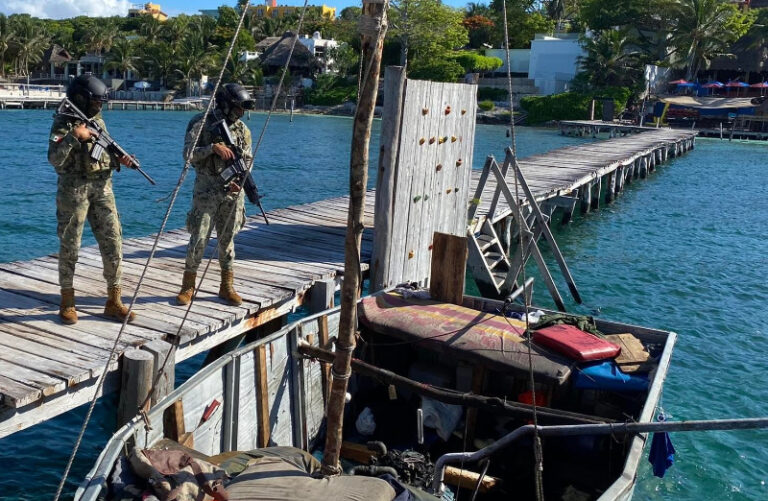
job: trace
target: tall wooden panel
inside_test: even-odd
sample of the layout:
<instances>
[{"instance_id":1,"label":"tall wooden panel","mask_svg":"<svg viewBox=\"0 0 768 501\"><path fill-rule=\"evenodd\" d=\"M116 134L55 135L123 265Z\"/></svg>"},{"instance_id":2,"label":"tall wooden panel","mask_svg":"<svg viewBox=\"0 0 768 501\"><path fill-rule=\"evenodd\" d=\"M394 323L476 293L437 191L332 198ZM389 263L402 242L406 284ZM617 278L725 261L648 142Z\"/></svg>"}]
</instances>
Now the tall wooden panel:
<instances>
[{"instance_id":1,"label":"tall wooden panel","mask_svg":"<svg viewBox=\"0 0 768 501\"><path fill-rule=\"evenodd\" d=\"M467 208L469 200L476 113L476 86L404 79L401 67L391 67L386 69L384 91L385 100L382 121L381 150L377 182L374 238L372 290L380 290L408 280L428 285L430 276L433 233L438 232L464 237L467 230Z\"/></svg>"}]
</instances>

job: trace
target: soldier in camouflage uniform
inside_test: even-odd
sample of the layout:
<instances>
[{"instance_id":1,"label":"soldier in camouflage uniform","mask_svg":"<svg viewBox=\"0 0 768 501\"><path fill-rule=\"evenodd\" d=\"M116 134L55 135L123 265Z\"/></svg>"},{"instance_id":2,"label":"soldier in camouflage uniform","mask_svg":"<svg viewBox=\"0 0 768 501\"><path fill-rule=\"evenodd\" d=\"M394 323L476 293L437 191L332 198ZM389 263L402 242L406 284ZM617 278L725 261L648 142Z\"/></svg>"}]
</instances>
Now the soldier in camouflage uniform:
<instances>
[{"instance_id":1,"label":"soldier in camouflage uniform","mask_svg":"<svg viewBox=\"0 0 768 501\"><path fill-rule=\"evenodd\" d=\"M131 322L135 315L123 305L120 294L121 290L122 232L112 188L112 170L131 163L130 157L115 158L105 151L99 160L90 159L90 153L96 139L83 123L71 117L56 114L54 119L49 140L48 159L58 173L57 210L58 234L60 240L59 263L59 279L61 290L61 303L59 315L64 324L73 324L77 322L75 306L73 281L84 225L87 218L99 246L103 263L103 274L108 286L108 298L104 311L104 315L123 321L128 315ZM75 79L67 91L67 97L87 116L94 119L100 126L105 127L101 114L101 107L107 96L107 86L94 76L84 75Z\"/></svg>"},{"instance_id":2,"label":"soldier in camouflage uniform","mask_svg":"<svg viewBox=\"0 0 768 501\"><path fill-rule=\"evenodd\" d=\"M187 217L187 228L191 235L187 250L185 268L181 290L177 297L178 305L188 305L193 297L197 270L201 262L206 245L213 229L217 229L218 255L221 271L220 297L232 305L242 304L242 299L233 287L234 238L245 222L244 193L234 181L226 186L219 175L227 165L227 161L234 158L234 152L224 144L212 126L218 120L225 119L245 161L249 166L252 160L250 129L240 120L245 110L253 108L253 101L247 91L237 84L230 83L222 86L216 95L216 111L207 118L207 123L203 123L203 114L199 114L190 121L185 139L184 158L188 158L191 152L191 162L196 172L192 208ZM199 132L201 137L195 147L194 142Z\"/></svg>"}]
</instances>

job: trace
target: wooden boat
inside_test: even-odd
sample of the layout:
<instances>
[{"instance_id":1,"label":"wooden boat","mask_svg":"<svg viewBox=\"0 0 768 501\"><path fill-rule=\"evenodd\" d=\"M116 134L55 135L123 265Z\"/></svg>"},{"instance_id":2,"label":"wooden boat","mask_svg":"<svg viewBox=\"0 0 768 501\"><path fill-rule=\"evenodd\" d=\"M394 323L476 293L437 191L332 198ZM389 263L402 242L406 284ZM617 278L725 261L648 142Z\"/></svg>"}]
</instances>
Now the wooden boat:
<instances>
[{"instance_id":1,"label":"wooden boat","mask_svg":"<svg viewBox=\"0 0 768 501\"><path fill-rule=\"evenodd\" d=\"M451 452L475 451L485 446L495 447L484 480L495 479L477 499L534 499L534 460L530 437L510 444L498 442L510 431L531 422L531 406L524 404L530 382L526 343L512 337L525 324L499 313L520 312L522 307L488 299L466 296L461 306L390 292L364 298L359 305L361 341L350 387L351 398L345 413L345 442L341 457L363 459L377 456L362 445L371 440L383 440L388 449L417 451L432 459ZM339 308L304 318L207 366L155 406L145 417L132 419L111 438L74 497L84 501L106 498L109 475L129 447L146 448L169 443L168 436L191 445L206 458L233 450L251 450L266 446L292 446L312 453L323 446L325 401L328 388L328 364L320 362L322 348L338 334ZM644 391L581 389L575 379L586 363L569 361L534 342L532 348L538 425L586 423L653 422L676 337L675 333L595 319L596 327L606 335L629 334L651 355L640 370L648 379ZM585 499L618 500L631 498L646 438L644 434L543 438L543 486L546 499ZM416 319L426 308L435 319L436 333L409 333L373 318L379 306ZM442 439L426 425L429 410L460 401L469 398L459 410L461 425L443 425ZM463 485L472 491L484 464L470 463L449 465L447 459L444 466L454 466L445 478L448 488L456 490L456 472L462 468L476 473ZM465 335L473 328L483 328L497 343L484 346L458 342L467 337L446 334L461 332ZM354 424L366 407L373 410L376 428L370 436L362 436ZM427 490L442 483L426 475L411 482ZM212 406L219 407L205 420L201 419ZM419 414L425 415L425 426L417 426ZM422 382L409 386L406 376ZM371 362L388 372L379 373ZM484 384L478 378L479 373L486 375ZM435 475L443 478L443 469Z\"/></svg>"}]
</instances>

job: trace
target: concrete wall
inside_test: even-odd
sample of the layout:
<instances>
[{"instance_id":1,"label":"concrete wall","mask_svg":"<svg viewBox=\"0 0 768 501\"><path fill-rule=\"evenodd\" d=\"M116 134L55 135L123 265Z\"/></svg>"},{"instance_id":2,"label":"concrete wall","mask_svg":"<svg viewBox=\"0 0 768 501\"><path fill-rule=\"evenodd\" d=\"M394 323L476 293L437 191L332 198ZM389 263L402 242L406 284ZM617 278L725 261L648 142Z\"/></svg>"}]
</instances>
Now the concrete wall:
<instances>
[{"instance_id":1,"label":"concrete wall","mask_svg":"<svg viewBox=\"0 0 768 501\"><path fill-rule=\"evenodd\" d=\"M579 43L577 34L567 34L552 36L537 34L531 45L530 53L529 78L533 80L542 95L547 95L568 91L568 85L578 71L578 57L584 55L584 51Z\"/></svg>"},{"instance_id":2,"label":"concrete wall","mask_svg":"<svg viewBox=\"0 0 768 501\"><path fill-rule=\"evenodd\" d=\"M511 73L522 73L527 74L529 71L529 66L531 53L531 49L511 49L510 53ZM485 49L485 55L489 57L496 57L502 60L503 63L501 67L494 71L497 73L507 73L506 54L504 49Z\"/></svg>"}]
</instances>

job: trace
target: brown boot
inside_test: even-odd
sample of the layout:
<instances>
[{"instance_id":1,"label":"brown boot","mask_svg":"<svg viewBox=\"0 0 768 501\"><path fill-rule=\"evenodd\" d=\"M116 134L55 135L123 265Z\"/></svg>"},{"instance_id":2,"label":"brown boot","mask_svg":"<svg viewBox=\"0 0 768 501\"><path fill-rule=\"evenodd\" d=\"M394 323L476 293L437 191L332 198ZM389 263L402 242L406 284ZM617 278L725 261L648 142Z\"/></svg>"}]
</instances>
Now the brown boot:
<instances>
[{"instance_id":1,"label":"brown boot","mask_svg":"<svg viewBox=\"0 0 768 501\"><path fill-rule=\"evenodd\" d=\"M194 288L196 284L196 273L184 271L181 289L176 298L178 305L188 305L191 301L194 294Z\"/></svg>"},{"instance_id":2,"label":"brown boot","mask_svg":"<svg viewBox=\"0 0 768 501\"><path fill-rule=\"evenodd\" d=\"M233 286L233 270L222 270L221 275L221 282L218 296L226 301L231 305L236 306L242 304L242 298L238 295Z\"/></svg>"},{"instance_id":3,"label":"brown boot","mask_svg":"<svg viewBox=\"0 0 768 501\"><path fill-rule=\"evenodd\" d=\"M135 318L135 312L129 312L128 307L123 304L121 298L121 288L118 286L108 288L108 299L105 306L104 313L107 316L115 319L121 322L128 316L128 322L132 322Z\"/></svg>"},{"instance_id":4,"label":"brown boot","mask_svg":"<svg viewBox=\"0 0 768 501\"><path fill-rule=\"evenodd\" d=\"M59 315L61 319L62 323L70 325L77 323L78 319L75 308L74 289L72 288L61 288L61 301Z\"/></svg>"}]
</instances>

